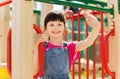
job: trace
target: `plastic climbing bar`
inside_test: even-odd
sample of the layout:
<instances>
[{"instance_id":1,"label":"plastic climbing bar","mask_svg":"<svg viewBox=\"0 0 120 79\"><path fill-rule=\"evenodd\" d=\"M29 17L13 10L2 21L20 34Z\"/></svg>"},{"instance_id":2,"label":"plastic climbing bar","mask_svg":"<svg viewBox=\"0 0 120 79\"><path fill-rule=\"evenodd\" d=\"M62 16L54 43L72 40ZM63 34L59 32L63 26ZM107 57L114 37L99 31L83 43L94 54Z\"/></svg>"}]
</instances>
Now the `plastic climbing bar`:
<instances>
[{"instance_id":1,"label":"plastic climbing bar","mask_svg":"<svg viewBox=\"0 0 120 79\"><path fill-rule=\"evenodd\" d=\"M94 6L89 5L82 3L80 2L82 1L74 1L60 0L33 0L36 1L47 3L54 4L62 5L71 6L75 7L88 9L93 10L101 11L102 12L106 12L112 14L115 12L113 10L115 9L111 8L105 8ZM89 2L89 1L88 0L88 2Z\"/></svg>"},{"instance_id":2,"label":"plastic climbing bar","mask_svg":"<svg viewBox=\"0 0 120 79\"><path fill-rule=\"evenodd\" d=\"M12 55L12 51L11 47L12 43L11 42L12 38L11 40L12 33L12 29L10 29L8 33L7 40L7 69L10 76L12 77L12 63L11 65L12 61L11 62ZM35 75L34 73L34 79L37 79L40 75L41 77L42 72L43 74L44 64L44 44L45 43L41 42L38 47L38 53L39 51L38 58L38 62L39 66L38 71ZM35 24L33 24L33 27L37 33L37 34L41 34L42 32L42 30Z\"/></svg>"},{"instance_id":3,"label":"plastic climbing bar","mask_svg":"<svg viewBox=\"0 0 120 79\"><path fill-rule=\"evenodd\" d=\"M75 0L73 1L78 1L82 2L86 4L98 4L102 6L103 7L107 6L107 3L105 2L100 1L96 0Z\"/></svg>"},{"instance_id":4,"label":"plastic climbing bar","mask_svg":"<svg viewBox=\"0 0 120 79\"><path fill-rule=\"evenodd\" d=\"M76 0L72 1L62 0L33 0L36 1L47 3L55 4L62 5L71 6L72 5L74 7L83 8L93 10L104 12L109 13L113 15L114 15L114 8L113 7L111 8L105 8L106 5L107 7L107 3L94 0L88 0L90 1L86 0L80 0L82 1ZM6 5L13 2L11 1L13 0L8 0L4 1L0 3L0 7ZM101 7L97 7L96 4L103 6ZM94 4L94 6L88 5L89 4ZM119 2L120 4L120 1L118 1Z\"/></svg>"},{"instance_id":5,"label":"plastic climbing bar","mask_svg":"<svg viewBox=\"0 0 120 79\"><path fill-rule=\"evenodd\" d=\"M92 46L80 52L79 51L79 56L78 56L76 61L74 62L70 71L71 77L71 79L84 79L82 78L89 79L98 79L98 78L102 79L106 79L108 77L111 77L111 79L116 79L116 77L115 72L112 72L109 68L108 63L109 65L109 38L110 36L114 36L115 32L114 34L114 30L115 26L113 21L112 24L113 22L113 29L110 29L112 30L106 32L104 29L105 25L105 20L104 20L105 18L103 17L105 13L104 12L92 11L91 10L91 14L95 15L100 21L101 29L99 33L99 35L95 42L94 42ZM71 11L67 11L65 15L66 15L67 22L68 28L68 29L71 30L71 33L66 35L68 36L66 37L69 42L69 40L76 41L80 41L86 39L89 34L89 33L91 30L91 29L86 22L83 15L81 11L83 10L81 9L77 11L79 12L75 14ZM82 56L82 53L84 53L84 56ZM90 56L91 54L92 56L92 57ZM72 38L69 38L70 37ZM107 76L106 75L107 73Z\"/></svg>"},{"instance_id":6,"label":"plastic climbing bar","mask_svg":"<svg viewBox=\"0 0 120 79\"><path fill-rule=\"evenodd\" d=\"M12 60L11 57L12 59L11 54L11 50L12 52L11 45L11 41L12 43L11 38L12 37L11 32L12 30L10 28L8 33L7 40L7 62L6 60L7 64L7 69L10 76L11 76L12 73L11 72L12 69L11 64L12 64L11 61Z\"/></svg>"},{"instance_id":7,"label":"plastic climbing bar","mask_svg":"<svg viewBox=\"0 0 120 79\"><path fill-rule=\"evenodd\" d=\"M39 51L38 56L38 62L39 66L37 74L34 75L34 79L38 79L39 75L40 77L44 71L44 49L45 51L44 46L44 42L40 42L38 46L38 53ZM37 33L38 34L42 34L42 30L36 25L34 23L33 28L35 29Z\"/></svg>"},{"instance_id":8,"label":"plastic climbing bar","mask_svg":"<svg viewBox=\"0 0 120 79\"><path fill-rule=\"evenodd\" d=\"M72 39L70 40L74 41L74 36L75 38L74 33L74 22L75 16L74 18L74 13L70 11L68 11L66 12L66 16L67 18L69 14L71 18L71 28L73 29L72 32ZM75 73L74 75L75 67L74 63L73 62L72 68L73 72L72 70L72 79L75 79Z\"/></svg>"},{"instance_id":9,"label":"plastic climbing bar","mask_svg":"<svg viewBox=\"0 0 120 79\"><path fill-rule=\"evenodd\" d=\"M86 78L89 79L89 63L90 65L89 60L89 52L87 47L86 49ZM86 39L88 36L88 31L89 33L88 29L88 25L85 21L86 31Z\"/></svg>"},{"instance_id":10,"label":"plastic climbing bar","mask_svg":"<svg viewBox=\"0 0 120 79\"><path fill-rule=\"evenodd\" d=\"M101 49L104 49L104 42L103 44L104 38L104 23L103 19L104 21L103 17L103 13L101 11L100 18L101 16L101 21L100 22L101 26L100 35L101 33L100 37L99 41L100 41L99 51L101 55L100 56L102 64L102 79L104 79L104 75L105 76L104 74L105 70L104 67L105 69L104 64L105 64L103 54L104 56L104 50Z\"/></svg>"},{"instance_id":11,"label":"plastic climbing bar","mask_svg":"<svg viewBox=\"0 0 120 79\"><path fill-rule=\"evenodd\" d=\"M8 4L12 3L12 0L2 0L4 1L0 2L0 7Z\"/></svg>"},{"instance_id":12,"label":"plastic climbing bar","mask_svg":"<svg viewBox=\"0 0 120 79\"><path fill-rule=\"evenodd\" d=\"M120 15L120 0L118 0L118 11Z\"/></svg>"}]
</instances>

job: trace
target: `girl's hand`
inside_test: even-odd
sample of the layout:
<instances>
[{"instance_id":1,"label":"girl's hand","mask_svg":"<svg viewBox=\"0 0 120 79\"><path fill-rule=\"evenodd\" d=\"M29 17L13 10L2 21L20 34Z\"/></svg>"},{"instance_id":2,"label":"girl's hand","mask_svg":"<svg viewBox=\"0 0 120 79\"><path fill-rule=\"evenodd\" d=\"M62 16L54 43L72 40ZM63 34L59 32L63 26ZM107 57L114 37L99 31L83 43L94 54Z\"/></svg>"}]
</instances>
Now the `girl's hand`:
<instances>
[{"instance_id":1,"label":"girl's hand","mask_svg":"<svg viewBox=\"0 0 120 79\"><path fill-rule=\"evenodd\" d=\"M40 42L44 42L45 40L45 36L42 34L37 34L36 39L36 46L38 46Z\"/></svg>"},{"instance_id":2,"label":"girl's hand","mask_svg":"<svg viewBox=\"0 0 120 79\"><path fill-rule=\"evenodd\" d=\"M98 22L97 18L88 12L84 10L83 13L83 14L85 17L86 21L90 27L94 28L98 26L99 26L99 22Z\"/></svg>"}]
</instances>

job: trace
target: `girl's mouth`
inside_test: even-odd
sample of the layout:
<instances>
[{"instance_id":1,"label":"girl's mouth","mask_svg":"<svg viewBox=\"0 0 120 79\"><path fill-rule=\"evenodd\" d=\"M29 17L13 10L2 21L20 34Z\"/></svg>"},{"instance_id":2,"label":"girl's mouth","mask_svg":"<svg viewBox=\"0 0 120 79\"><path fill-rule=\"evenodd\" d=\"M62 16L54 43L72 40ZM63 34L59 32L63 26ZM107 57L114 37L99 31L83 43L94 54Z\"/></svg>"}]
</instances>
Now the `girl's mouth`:
<instances>
[{"instance_id":1,"label":"girl's mouth","mask_svg":"<svg viewBox=\"0 0 120 79\"><path fill-rule=\"evenodd\" d=\"M57 32L53 31L51 32L55 34L61 33L59 32L61 31L55 31Z\"/></svg>"}]
</instances>

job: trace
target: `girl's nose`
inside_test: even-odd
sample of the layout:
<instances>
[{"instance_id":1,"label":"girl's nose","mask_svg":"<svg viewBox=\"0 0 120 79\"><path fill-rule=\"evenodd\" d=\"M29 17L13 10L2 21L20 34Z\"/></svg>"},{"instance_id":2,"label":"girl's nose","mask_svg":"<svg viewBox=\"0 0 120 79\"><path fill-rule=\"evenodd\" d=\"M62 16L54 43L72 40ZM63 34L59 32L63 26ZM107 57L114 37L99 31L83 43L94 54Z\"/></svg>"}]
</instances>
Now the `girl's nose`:
<instances>
[{"instance_id":1,"label":"girl's nose","mask_svg":"<svg viewBox=\"0 0 120 79\"><path fill-rule=\"evenodd\" d=\"M56 26L55 24L54 29L59 29L57 25Z\"/></svg>"}]
</instances>

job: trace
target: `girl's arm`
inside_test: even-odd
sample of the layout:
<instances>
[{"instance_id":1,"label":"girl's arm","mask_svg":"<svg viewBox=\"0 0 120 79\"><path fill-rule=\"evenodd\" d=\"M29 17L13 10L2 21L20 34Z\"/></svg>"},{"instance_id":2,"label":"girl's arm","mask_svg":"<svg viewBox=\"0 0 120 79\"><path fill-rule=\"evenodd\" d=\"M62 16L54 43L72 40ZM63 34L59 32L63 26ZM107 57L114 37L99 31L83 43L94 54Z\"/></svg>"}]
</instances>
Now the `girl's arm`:
<instances>
[{"instance_id":1,"label":"girl's arm","mask_svg":"<svg viewBox=\"0 0 120 79\"><path fill-rule=\"evenodd\" d=\"M76 42L76 46L75 51L77 52L82 50L88 47L93 44L93 43L97 37L100 29L100 25L96 17L86 12L84 12L84 15L88 24L88 25L92 27L92 31L88 37L84 40L77 43Z\"/></svg>"},{"instance_id":2,"label":"girl's arm","mask_svg":"<svg viewBox=\"0 0 120 79\"><path fill-rule=\"evenodd\" d=\"M34 49L33 58L33 74L35 75L38 71L38 47L37 45Z\"/></svg>"},{"instance_id":3,"label":"girl's arm","mask_svg":"<svg viewBox=\"0 0 120 79\"><path fill-rule=\"evenodd\" d=\"M33 74L35 75L38 71L38 65L39 67L38 60L38 47L39 43L44 41L45 39L45 38L43 34L38 34L36 37L36 41L35 39L36 42L35 43L33 56Z\"/></svg>"}]
</instances>

